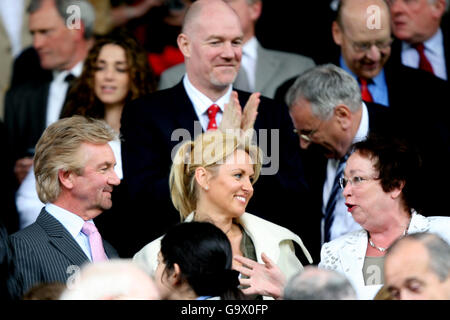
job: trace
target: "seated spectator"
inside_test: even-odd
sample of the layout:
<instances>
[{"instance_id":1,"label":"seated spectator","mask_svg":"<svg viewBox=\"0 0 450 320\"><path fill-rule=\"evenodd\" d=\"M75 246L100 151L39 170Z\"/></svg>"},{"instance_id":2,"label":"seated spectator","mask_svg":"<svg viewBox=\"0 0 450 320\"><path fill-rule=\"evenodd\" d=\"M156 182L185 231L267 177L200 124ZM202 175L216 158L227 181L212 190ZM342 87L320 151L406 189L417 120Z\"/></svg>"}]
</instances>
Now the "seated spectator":
<instances>
[{"instance_id":1,"label":"seated spectator","mask_svg":"<svg viewBox=\"0 0 450 320\"><path fill-rule=\"evenodd\" d=\"M75 116L59 120L48 127L38 142L34 159L37 191L41 201L46 204L33 224L11 235L12 255L19 282L18 295L21 296L32 287L40 283L59 282L65 283L70 276L69 267L78 266L91 261L101 261L118 256L116 251L110 244L103 240L95 225L93 219L112 206L111 194L115 186L119 185L120 181L113 169L116 163L114 153L108 143L118 138L118 134L108 125L104 121L80 116Z\"/></svg>"},{"instance_id":2,"label":"seated spectator","mask_svg":"<svg viewBox=\"0 0 450 320\"><path fill-rule=\"evenodd\" d=\"M84 265L75 277L73 282L68 283L67 287L61 295L60 300L159 300L160 295L154 281L142 270L131 261L127 260L114 259L114 260Z\"/></svg>"},{"instance_id":3,"label":"seated spectator","mask_svg":"<svg viewBox=\"0 0 450 320\"><path fill-rule=\"evenodd\" d=\"M248 287L242 291L246 294L256 294L278 298L281 294L282 287L286 278L303 269L302 265L296 256L294 250L294 242L300 246L311 264L312 260L300 237L287 229L246 212L247 205L253 195L253 185L259 177L261 166L261 150L249 141L229 132L226 134L219 130L215 130L199 135L195 140L184 143L178 150L174 158L169 180L172 202L180 213L182 221L211 221L225 233L230 241L234 257L233 268L250 278L241 280L241 284ZM133 258L145 265L147 271L154 275L157 264L157 257L160 250L161 237L146 245Z\"/></svg>"},{"instance_id":4,"label":"seated spectator","mask_svg":"<svg viewBox=\"0 0 450 320\"><path fill-rule=\"evenodd\" d=\"M74 83L70 92L63 112L62 117L68 117L72 115L82 115L105 120L116 132L120 132L120 123L122 111L126 102L146 94L155 90L155 82L147 61L145 52L134 39L125 33L116 32L98 38L91 49L84 64L82 74ZM45 205L38 198L35 186L34 172L31 170L21 185L16 195L16 204L20 220L20 228L22 229L35 221L41 208ZM117 164L115 169L118 176L122 178L120 142L115 141L110 143L115 153ZM111 234L110 239L115 238L115 234Z\"/></svg>"},{"instance_id":5,"label":"seated spectator","mask_svg":"<svg viewBox=\"0 0 450 320\"><path fill-rule=\"evenodd\" d=\"M418 183L418 177L421 167L421 159L416 150L399 139L394 139L371 135L364 141L359 142L354 145L354 151L347 161L344 176L340 181L348 211L363 229L349 233L323 245L319 267L336 270L345 274L356 290L360 299L373 299L383 283L384 262L386 251L395 240L405 235L420 232L436 232L450 243L450 217L426 217L418 213L414 208L420 197L421 189L429 187Z\"/></svg>"},{"instance_id":6,"label":"seated spectator","mask_svg":"<svg viewBox=\"0 0 450 320\"><path fill-rule=\"evenodd\" d=\"M398 240L389 248L386 254L385 265L385 284L390 295L396 300L450 300L450 246L448 241L448 237L445 239L435 234L423 232L409 235Z\"/></svg>"},{"instance_id":7,"label":"seated spectator","mask_svg":"<svg viewBox=\"0 0 450 320\"><path fill-rule=\"evenodd\" d=\"M245 299L244 295L239 288L239 273L232 269L232 252L231 245L226 235L217 227L210 223L204 222L192 222L179 224L170 229L162 238L160 252L158 256L158 266L154 277L163 299L176 300L197 300L220 299L226 300Z\"/></svg>"},{"instance_id":8,"label":"seated spectator","mask_svg":"<svg viewBox=\"0 0 450 320\"><path fill-rule=\"evenodd\" d=\"M330 270L322 269L312 266L307 266L304 270L290 279L285 287L283 297L284 300L352 300L356 299L356 292L346 277L340 273Z\"/></svg>"}]
</instances>

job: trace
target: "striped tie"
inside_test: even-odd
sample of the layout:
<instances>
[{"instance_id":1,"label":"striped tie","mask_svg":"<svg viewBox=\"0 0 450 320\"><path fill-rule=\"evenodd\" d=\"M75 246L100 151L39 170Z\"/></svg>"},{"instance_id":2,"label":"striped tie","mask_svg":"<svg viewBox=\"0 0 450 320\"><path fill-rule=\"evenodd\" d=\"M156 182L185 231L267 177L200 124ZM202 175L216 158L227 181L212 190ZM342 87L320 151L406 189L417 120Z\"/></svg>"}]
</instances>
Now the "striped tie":
<instances>
[{"instance_id":1,"label":"striped tie","mask_svg":"<svg viewBox=\"0 0 450 320\"><path fill-rule=\"evenodd\" d=\"M341 158L339 164L337 168L335 177L329 199L325 210L324 217L325 221L324 226L324 241L325 243L330 241L331 226L333 222L334 218L334 211L337 202L339 198L339 193L341 192L339 182L344 170L345 164L348 158L348 154Z\"/></svg>"}]
</instances>

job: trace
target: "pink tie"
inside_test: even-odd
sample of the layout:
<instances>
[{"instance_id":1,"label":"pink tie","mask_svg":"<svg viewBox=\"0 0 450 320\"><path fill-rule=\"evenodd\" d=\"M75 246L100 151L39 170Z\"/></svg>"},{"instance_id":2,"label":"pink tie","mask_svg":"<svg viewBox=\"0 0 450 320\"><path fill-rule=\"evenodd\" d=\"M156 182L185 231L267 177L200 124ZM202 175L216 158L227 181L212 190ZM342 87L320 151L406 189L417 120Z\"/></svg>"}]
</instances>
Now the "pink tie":
<instances>
[{"instance_id":1,"label":"pink tie","mask_svg":"<svg viewBox=\"0 0 450 320\"><path fill-rule=\"evenodd\" d=\"M86 221L83 226L82 229L82 233L83 233L88 236L91 250L92 257L92 261L95 262L103 261L108 260L103 247L102 240L101 236L94 224Z\"/></svg>"},{"instance_id":2,"label":"pink tie","mask_svg":"<svg viewBox=\"0 0 450 320\"><path fill-rule=\"evenodd\" d=\"M209 124L208 125L207 130L215 130L217 129L216 118L215 120L216 115L220 108L218 105L214 104L210 106L207 111L209 120Z\"/></svg>"}]
</instances>

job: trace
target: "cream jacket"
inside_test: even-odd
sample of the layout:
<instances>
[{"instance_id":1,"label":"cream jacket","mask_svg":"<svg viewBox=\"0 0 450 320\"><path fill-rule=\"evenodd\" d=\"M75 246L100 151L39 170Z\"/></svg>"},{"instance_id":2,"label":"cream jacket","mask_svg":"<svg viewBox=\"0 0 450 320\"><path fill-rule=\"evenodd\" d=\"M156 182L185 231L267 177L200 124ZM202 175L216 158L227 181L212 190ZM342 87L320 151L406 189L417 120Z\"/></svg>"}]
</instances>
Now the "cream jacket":
<instances>
[{"instance_id":1,"label":"cream jacket","mask_svg":"<svg viewBox=\"0 0 450 320\"><path fill-rule=\"evenodd\" d=\"M294 249L293 241L299 245L310 263L314 262L299 236L285 228L248 213L244 213L237 221L244 229L252 240L255 247L258 262L262 264L261 255L264 252L272 261L273 259L288 279L296 273L303 270L303 266L296 256ZM133 256L133 260L151 275L154 275L158 264L157 257L160 250L160 244L162 237L161 237L148 244ZM185 220L185 222L191 222L195 216L193 212Z\"/></svg>"},{"instance_id":2,"label":"cream jacket","mask_svg":"<svg viewBox=\"0 0 450 320\"><path fill-rule=\"evenodd\" d=\"M335 270L344 274L352 284L356 291L359 299L364 300L372 300L382 285L365 285L362 271L368 242L368 236L366 230L359 230L347 234L327 243L322 246L321 253L321 260L319 264L320 268ZM408 229L407 234L423 232L428 232L437 234L450 244L450 217L425 217L413 211L411 221Z\"/></svg>"}]
</instances>

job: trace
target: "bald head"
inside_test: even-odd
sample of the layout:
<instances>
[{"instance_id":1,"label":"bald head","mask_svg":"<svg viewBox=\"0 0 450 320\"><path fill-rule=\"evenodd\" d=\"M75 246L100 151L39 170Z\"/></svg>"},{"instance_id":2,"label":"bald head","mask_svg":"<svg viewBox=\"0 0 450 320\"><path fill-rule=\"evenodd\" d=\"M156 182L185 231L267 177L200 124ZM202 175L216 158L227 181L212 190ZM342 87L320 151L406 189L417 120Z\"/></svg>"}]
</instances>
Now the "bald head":
<instances>
[{"instance_id":1,"label":"bald head","mask_svg":"<svg viewBox=\"0 0 450 320\"><path fill-rule=\"evenodd\" d=\"M419 299L433 300L438 299L450 299L450 245L437 235L428 233L418 233L409 235L396 241L388 250L385 260L385 284L392 296L396 299L408 300Z\"/></svg>"},{"instance_id":2,"label":"bald head","mask_svg":"<svg viewBox=\"0 0 450 320\"><path fill-rule=\"evenodd\" d=\"M345 24L351 22L356 24L362 28L370 28L371 24L375 25L376 20L379 18L381 23L379 28L386 29L387 27L390 31L390 15L388 6L384 0L341 0L338 7L336 20L342 28L345 28ZM377 26L373 26L377 28Z\"/></svg>"},{"instance_id":3,"label":"bald head","mask_svg":"<svg viewBox=\"0 0 450 320\"><path fill-rule=\"evenodd\" d=\"M192 33L198 25L200 23L204 20L203 17L211 17L212 15L223 14L230 14L233 16L235 16L240 26L239 18L232 8L226 3L222 0L199 0L192 3L185 16L182 28L182 33L186 34L191 35Z\"/></svg>"}]
</instances>

